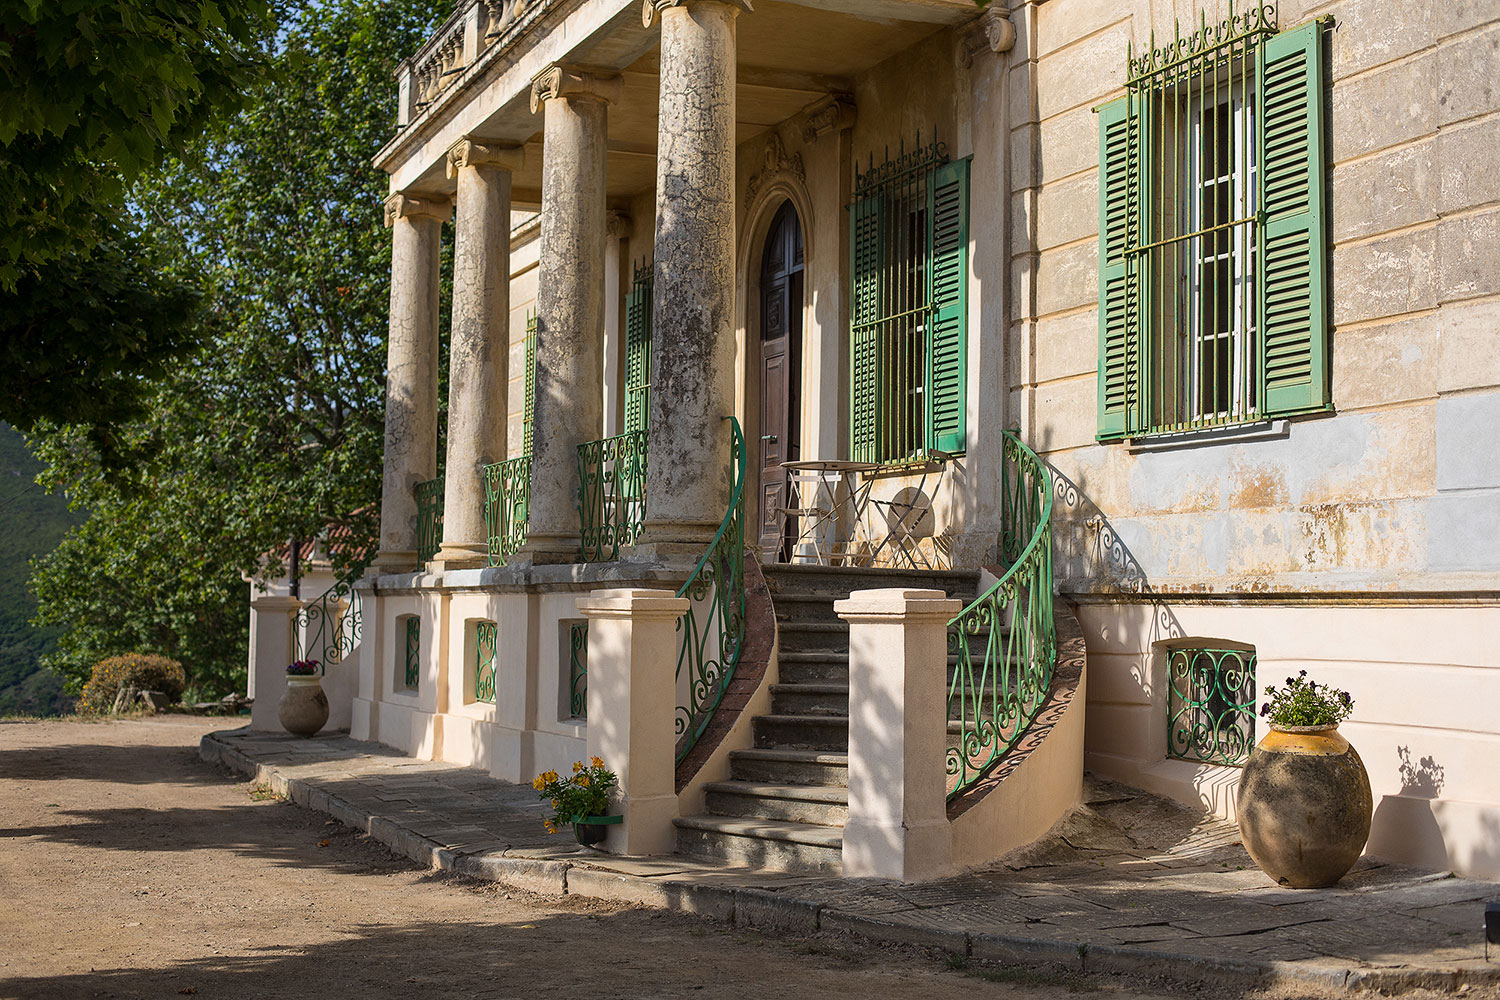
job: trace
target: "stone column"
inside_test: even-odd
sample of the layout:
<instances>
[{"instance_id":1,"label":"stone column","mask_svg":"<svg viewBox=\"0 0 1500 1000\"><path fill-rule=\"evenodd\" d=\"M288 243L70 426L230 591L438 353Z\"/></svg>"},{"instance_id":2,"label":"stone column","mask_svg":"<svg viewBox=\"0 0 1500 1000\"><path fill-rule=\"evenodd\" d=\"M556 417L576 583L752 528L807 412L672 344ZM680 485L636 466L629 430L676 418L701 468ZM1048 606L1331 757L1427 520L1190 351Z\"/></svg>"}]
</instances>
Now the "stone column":
<instances>
[{"instance_id":1,"label":"stone column","mask_svg":"<svg viewBox=\"0 0 1500 1000\"><path fill-rule=\"evenodd\" d=\"M577 447L601 436L601 346L604 312L606 216L605 163L608 104L619 98L619 77L604 78L554 65L534 79L531 102L533 112L544 108L543 177L529 535L514 562L575 563L579 555Z\"/></svg>"},{"instance_id":2,"label":"stone column","mask_svg":"<svg viewBox=\"0 0 1500 1000\"><path fill-rule=\"evenodd\" d=\"M946 811L947 622L962 609L961 601L949 599L942 591L893 588L859 591L834 604L839 616L850 623L849 778L849 814L843 837L843 872L846 877L877 877L911 881L937 877L951 870L952 838Z\"/></svg>"},{"instance_id":3,"label":"stone column","mask_svg":"<svg viewBox=\"0 0 1500 1000\"><path fill-rule=\"evenodd\" d=\"M393 229L391 296L389 326L380 547L375 565L385 573L416 570L417 513L414 486L436 476L439 272L441 225L450 215L451 205L447 197L414 196L398 192L385 202L385 223Z\"/></svg>"},{"instance_id":4,"label":"stone column","mask_svg":"<svg viewBox=\"0 0 1500 1000\"><path fill-rule=\"evenodd\" d=\"M282 732L277 711L278 703L286 688L285 669L294 657L294 615L304 606L301 600L286 596L267 595L253 599L250 604L250 672L247 695L255 700L251 708L251 729Z\"/></svg>"},{"instance_id":5,"label":"stone column","mask_svg":"<svg viewBox=\"0 0 1500 1000\"><path fill-rule=\"evenodd\" d=\"M445 469L444 530L443 545L431 565L435 569L479 567L487 563L488 533L484 517L484 466L505 459L508 398L511 176L523 161L520 147L487 144L465 137L448 150L447 174L457 177L454 259L454 283L449 375L447 454Z\"/></svg>"},{"instance_id":6,"label":"stone column","mask_svg":"<svg viewBox=\"0 0 1500 1000\"><path fill-rule=\"evenodd\" d=\"M734 238L736 79L736 17L751 5L743 0L644 0L644 21L661 16L659 117L654 254L655 269L647 522L641 556L648 558L679 550L691 558L713 536L724 514L731 491L729 415L734 412Z\"/></svg>"},{"instance_id":7,"label":"stone column","mask_svg":"<svg viewBox=\"0 0 1500 1000\"><path fill-rule=\"evenodd\" d=\"M576 601L580 612L589 618L587 753L601 757L619 778L618 806L624 817L623 824L608 827L607 849L616 853L641 855L672 853L676 844L673 820L679 812L675 781L675 734L677 621L688 609L690 601L666 590L598 590Z\"/></svg>"}]
</instances>

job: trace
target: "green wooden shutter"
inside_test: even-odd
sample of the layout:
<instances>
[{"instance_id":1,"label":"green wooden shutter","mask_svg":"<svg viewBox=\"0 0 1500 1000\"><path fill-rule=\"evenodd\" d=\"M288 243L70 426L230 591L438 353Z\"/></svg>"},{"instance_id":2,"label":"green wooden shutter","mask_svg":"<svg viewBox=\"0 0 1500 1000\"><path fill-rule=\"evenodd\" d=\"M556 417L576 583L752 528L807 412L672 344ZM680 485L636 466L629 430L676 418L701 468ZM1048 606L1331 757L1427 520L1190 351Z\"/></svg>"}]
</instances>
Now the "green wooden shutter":
<instances>
[{"instance_id":1,"label":"green wooden shutter","mask_svg":"<svg viewBox=\"0 0 1500 1000\"><path fill-rule=\"evenodd\" d=\"M1097 432L1100 440L1119 438L1139 428L1140 370L1136 265L1125 253L1138 224L1131 158L1139 155L1139 126L1132 127L1128 98L1122 97L1100 108L1100 195L1098 253L1099 287L1098 327L1099 349L1097 388Z\"/></svg>"},{"instance_id":2,"label":"green wooden shutter","mask_svg":"<svg viewBox=\"0 0 1500 1000\"><path fill-rule=\"evenodd\" d=\"M1328 407L1328 272L1324 181L1326 169L1323 122L1324 69L1322 55L1322 21L1315 21L1265 41L1259 91L1260 106L1262 218L1258 259L1261 332L1259 351L1264 414L1272 417Z\"/></svg>"},{"instance_id":3,"label":"green wooden shutter","mask_svg":"<svg viewBox=\"0 0 1500 1000\"><path fill-rule=\"evenodd\" d=\"M952 454L966 450L966 388L969 185L969 158L947 163L935 172L930 186L928 219L931 227L931 281L933 308L926 371L926 419L927 447Z\"/></svg>"},{"instance_id":4,"label":"green wooden shutter","mask_svg":"<svg viewBox=\"0 0 1500 1000\"><path fill-rule=\"evenodd\" d=\"M877 461L877 443L879 372L881 363L877 320L881 296L880 198L875 197L857 199L849 210L850 230L851 334L850 357L851 380L850 403L850 455L853 460L870 462Z\"/></svg>"},{"instance_id":5,"label":"green wooden shutter","mask_svg":"<svg viewBox=\"0 0 1500 1000\"><path fill-rule=\"evenodd\" d=\"M636 270L635 281L627 298L625 352L626 385L624 429L626 433L646 430L649 422L649 397L653 270L650 264Z\"/></svg>"},{"instance_id":6,"label":"green wooden shutter","mask_svg":"<svg viewBox=\"0 0 1500 1000\"><path fill-rule=\"evenodd\" d=\"M535 399L537 326L537 318L534 312L528 317L524 345L524 369L523 438L522 453L529 456L532 452Z\"/></svg>"}]
</instances>

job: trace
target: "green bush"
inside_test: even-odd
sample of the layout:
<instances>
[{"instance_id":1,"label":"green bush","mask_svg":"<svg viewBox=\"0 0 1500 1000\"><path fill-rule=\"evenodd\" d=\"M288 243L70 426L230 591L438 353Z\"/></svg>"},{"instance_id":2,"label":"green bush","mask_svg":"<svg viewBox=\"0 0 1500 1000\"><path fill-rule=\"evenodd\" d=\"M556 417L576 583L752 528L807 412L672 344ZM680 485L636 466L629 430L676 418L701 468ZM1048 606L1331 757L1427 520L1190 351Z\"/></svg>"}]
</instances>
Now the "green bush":
<instances>
[{"instance_id":1,"label":"green bush","mask_svg":"<svg viewBox=\"0 0 1500 1000\"><path fill-rule=\"evenodd\" d=\"M82 690L77 709L84 713L105 713L112 709L119 691L128 685L142 691L162 691L173 703L180 698L188 680L180 663L165 657L147 654L126 654L105 658L97 663Z\"/></svg>"}]
</instances>

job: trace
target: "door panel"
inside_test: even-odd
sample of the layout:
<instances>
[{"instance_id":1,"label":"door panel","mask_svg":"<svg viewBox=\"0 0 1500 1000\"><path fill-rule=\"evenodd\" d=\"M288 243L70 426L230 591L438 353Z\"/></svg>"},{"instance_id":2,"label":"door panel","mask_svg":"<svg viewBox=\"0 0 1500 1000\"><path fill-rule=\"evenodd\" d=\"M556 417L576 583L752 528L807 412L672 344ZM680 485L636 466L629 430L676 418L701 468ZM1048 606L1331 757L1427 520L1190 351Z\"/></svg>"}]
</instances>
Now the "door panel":
<instances>
[{"instance_id":1,"label":"door panel","mask_svg":"<svg viewBox=\"0 0 1500 1000\"><path fill-rule=\"evenodd\" d=\"M760 309L760 440L761 446L759 543L764 556L778 560L787 558L796 535L796 524L782 514L782 508L793 506L787 495L787 474L780 464L800 457L798 416L801 378L800 367L803 297L803 247L800 224L789 201L782 206L772 224L762 258Z\"/></svg>"}]
</instances>

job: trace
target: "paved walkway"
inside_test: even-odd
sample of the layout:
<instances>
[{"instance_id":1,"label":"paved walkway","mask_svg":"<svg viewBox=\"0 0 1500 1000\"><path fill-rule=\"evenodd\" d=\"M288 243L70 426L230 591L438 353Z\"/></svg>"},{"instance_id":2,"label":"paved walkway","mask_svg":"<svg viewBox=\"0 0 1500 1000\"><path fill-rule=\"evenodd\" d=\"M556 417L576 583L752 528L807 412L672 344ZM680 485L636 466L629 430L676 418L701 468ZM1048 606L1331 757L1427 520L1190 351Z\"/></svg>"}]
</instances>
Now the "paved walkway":
<instances>
[{"instance_id":1,"label":"paved walkway","mask_svg":"<svg viewBox=\"0 0 1500 1000\"><path fill-rule=\"evenodd\" d=\"M543 805L530 787L498 781L475 769L409 758L383 746L342 737L303 739L239 730L205 736L202 757L257 776L275 793L322 812L421 862L547 894L570 893L671 909L740 924L799 932L846 932L877 940L926 945L977 958L1059 964L1096 971L1152 972L1190 978L1296 982L1389 990L1500 985L1500 950L1485 964L1482 935L1484 900L1500 901L1500 885L1365 859L1333 890L1281 889L1252 865L1233 826L1112 782L1090 780L1085 805L1046 838L986 869L930 883L908 884L729 869L681 858L621 859L591 851L542 830Z\"/></svg>"}]
</instances>

